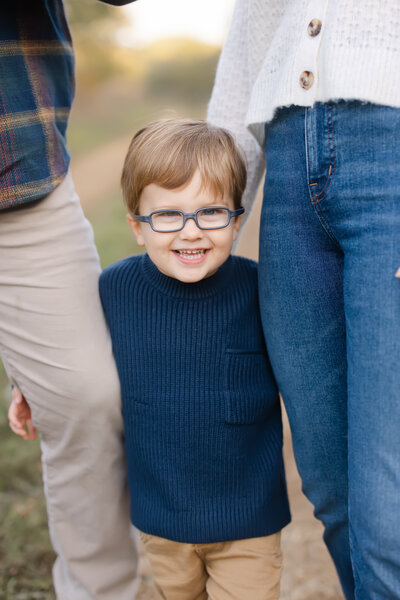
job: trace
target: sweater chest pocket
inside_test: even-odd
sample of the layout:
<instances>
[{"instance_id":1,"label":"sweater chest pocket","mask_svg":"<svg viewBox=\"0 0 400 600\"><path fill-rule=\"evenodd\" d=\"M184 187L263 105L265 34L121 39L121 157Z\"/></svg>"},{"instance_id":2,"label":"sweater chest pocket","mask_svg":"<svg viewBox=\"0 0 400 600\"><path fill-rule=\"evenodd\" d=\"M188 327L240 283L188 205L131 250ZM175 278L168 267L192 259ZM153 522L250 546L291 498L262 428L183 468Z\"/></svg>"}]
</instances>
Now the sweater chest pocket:
<instances>
[{"instance_id":1,"label":"sweater chest pocket","mask_svg":"<svg viewBox=\"0 0 400 600\"><path fill-rule=\"evenodd\" d=\"M278 391L266 353L262 350L228 350L225 357L225 384L224 388L225 402L225 421L230 424L242 425L259 423L267 420L271 412L278 405Z\"/></svg>"}]
</instances>

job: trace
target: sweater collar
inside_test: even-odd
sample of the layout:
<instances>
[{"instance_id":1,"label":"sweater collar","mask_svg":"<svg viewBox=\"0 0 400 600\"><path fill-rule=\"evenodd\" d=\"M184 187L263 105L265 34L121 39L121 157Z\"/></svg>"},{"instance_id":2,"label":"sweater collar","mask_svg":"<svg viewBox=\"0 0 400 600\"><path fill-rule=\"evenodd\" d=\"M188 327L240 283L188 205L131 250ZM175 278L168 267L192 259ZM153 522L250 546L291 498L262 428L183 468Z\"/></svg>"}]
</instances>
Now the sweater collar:
<instances>
[{"instance_id":1,"label":"sweater collar","mask_svg":"<svg viewBox=\"0 0 400 600\"><path fill-rule=\"evenodd\" d=\"M192 283L185 283L165 275L160 272L146 253L143 257L143 274L147 282L164 294L172 297L184 299L199 299L212 296L224 291L232 279L232 258L230 255L223 265L219 268L215 274L198 282Z\"/></svg>"}]
</instances>

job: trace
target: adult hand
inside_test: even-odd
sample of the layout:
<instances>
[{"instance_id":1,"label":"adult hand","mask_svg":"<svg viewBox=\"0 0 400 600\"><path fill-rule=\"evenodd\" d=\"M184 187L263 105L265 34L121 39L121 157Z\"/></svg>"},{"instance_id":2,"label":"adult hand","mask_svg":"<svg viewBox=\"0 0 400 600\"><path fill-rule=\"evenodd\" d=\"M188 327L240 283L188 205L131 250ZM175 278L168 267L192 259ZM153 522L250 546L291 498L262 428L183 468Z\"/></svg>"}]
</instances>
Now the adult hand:
<instances>
[{"instance_id":1,"label":"adult hand","mask_svg":"<svg viewBox=\"0 0 400 600\"><path fill-rule=\"evenodd\" d=\"M21 391L15 386L13 386L12 393L12 401L8 413L9 425L12 431L17 435L21 437L25 440L34 439L36 438L36 430L32 422L31 410Z\"/></svg>"}]
</instances>

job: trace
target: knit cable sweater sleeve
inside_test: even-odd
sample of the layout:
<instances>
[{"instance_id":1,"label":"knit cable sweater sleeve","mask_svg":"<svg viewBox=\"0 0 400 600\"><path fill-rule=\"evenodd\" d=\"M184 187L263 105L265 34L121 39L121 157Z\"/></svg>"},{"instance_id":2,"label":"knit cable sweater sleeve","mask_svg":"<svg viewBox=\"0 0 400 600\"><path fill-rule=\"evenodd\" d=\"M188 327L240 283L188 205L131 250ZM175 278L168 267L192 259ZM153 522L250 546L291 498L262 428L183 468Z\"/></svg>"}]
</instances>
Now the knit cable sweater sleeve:
<instances>
[{"instance_id":1,"label":"knit cable sweater sleeve","mask_svg":"<svg viewBox=\"0 0 400 600\"><path fill-rule=\"evenodd\" d=\"M245 220L249 214L265 169L264 151L245 125L246 115L252 89L254 83L251 79L251 72L248 55L249 51L249 36L254 35L249 18L249 5L248 0L237 0L235 7L229 32L221 54L217 70L215 83L208 109L207 119L212 124L223 127L231 132L240 148L244 152L247 163L248 175L247 184L242 203L246 209Z\"/></svg>"}]
</instances>

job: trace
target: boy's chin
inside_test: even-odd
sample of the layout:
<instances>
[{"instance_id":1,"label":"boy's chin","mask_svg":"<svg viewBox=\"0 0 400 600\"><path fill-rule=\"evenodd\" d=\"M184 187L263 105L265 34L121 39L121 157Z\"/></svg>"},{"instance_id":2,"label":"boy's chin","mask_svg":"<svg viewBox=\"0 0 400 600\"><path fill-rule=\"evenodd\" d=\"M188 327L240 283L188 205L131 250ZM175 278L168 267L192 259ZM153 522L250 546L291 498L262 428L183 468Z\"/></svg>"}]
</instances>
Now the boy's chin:
<instances>
[{"instance_id":1,"label":"boy's chin","mask_svg":"<svg viewBox=\"0 0 400 600\"><path fill-rule=\"evenodd\" d=\"M193 274L192 276L188 275L182 275L176 276L177 280L183 283L196 283L206 278L206 276Z\"/></svg>"},{"instance_id":2,"label":"boy's chin","mask_svg":"<svg viewBox=\"0 0 400 600\"><path fill-rule=\"evenodd\" d=\"M201 273L194 273L196 272L182 274L178 274L175 278L183 283L197 283L214 275L218 269L216 269L211 272Z\"/></svg>"}]
</instances>

